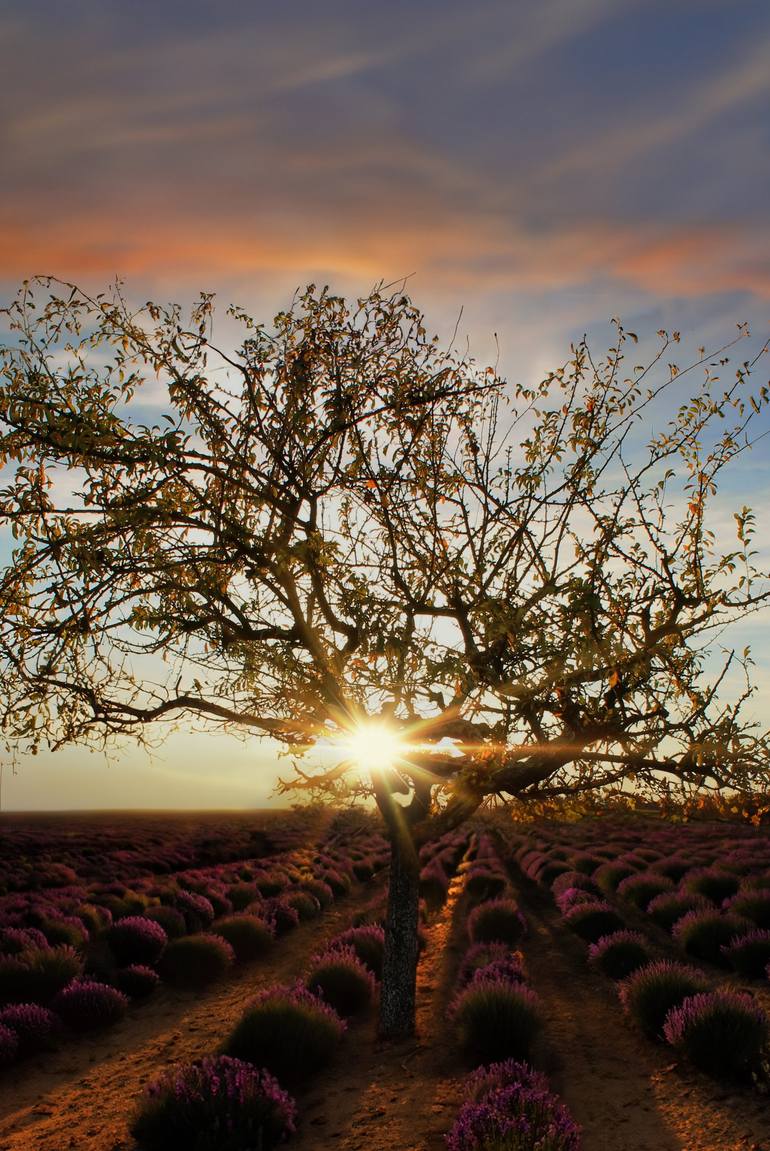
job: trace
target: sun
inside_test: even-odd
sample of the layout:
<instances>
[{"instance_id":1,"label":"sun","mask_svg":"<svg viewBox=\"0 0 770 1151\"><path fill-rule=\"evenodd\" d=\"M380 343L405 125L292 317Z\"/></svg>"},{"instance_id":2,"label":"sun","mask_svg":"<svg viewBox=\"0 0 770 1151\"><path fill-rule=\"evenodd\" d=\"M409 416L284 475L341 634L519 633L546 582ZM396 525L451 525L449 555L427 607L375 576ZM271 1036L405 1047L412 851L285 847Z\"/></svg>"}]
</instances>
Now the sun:
<instances>
[{"instance_id":1,"label":"sun","mask_svg":"<svg viewBox=\"0 0 770 1151\"><path fill-rule=\"evenodd\" d=\"M407 746L397 731L380 721L363 721L350 730L341 741L341 745L351 760L362 770L377 771L389 768L404 757Z\"/></svg>"}]
</instances>

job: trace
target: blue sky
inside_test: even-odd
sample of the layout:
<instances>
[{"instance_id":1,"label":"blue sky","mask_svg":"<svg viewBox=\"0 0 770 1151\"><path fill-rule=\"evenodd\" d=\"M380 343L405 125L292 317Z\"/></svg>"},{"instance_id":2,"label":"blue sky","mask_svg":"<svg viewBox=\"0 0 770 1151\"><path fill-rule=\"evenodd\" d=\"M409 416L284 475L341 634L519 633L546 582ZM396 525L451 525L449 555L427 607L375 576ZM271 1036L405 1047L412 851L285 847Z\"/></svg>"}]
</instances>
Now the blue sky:
<instances>
[{"instance_id":1,"label":"blue sky","mask_svg":"<svg viewBox=\"0 0 770 1151\"><path fill-rule=\"evenodd\" d=\"M4 65L0 79L0 295L7 299L29 274L50 273L98 288L120 275L131 298L187 299L204 288L267 318L284 306L295 287L312 280L357 294L379 280L409 276L410 290L436 330L450 333L461 308L463 329L480 360L492 355L497 331L504 375L531 380L562 361L571 341L586 331L601 345L614 314L645 338L661 328L682 330L687 348L723 341L746 319L760 345L770 330L770 6L762 2L710 0L396 0L384 5L304 0L284 3L118 0L7 0L0 13ZM129 802L132 785L104 783L136 767L129 755L105 773L91 758L68 752L66 771L61 759L35 763L6 785L7 802L15 806L61 806L61 785L90 807ZM767 440L732 485L741 504L744 478L756 503L769 495ZM169 743L157 765L165 806L190 752ZM226 805L240 806L248 765L236 744L233 771L220 783Z\"/></svg>"}]
</instances>

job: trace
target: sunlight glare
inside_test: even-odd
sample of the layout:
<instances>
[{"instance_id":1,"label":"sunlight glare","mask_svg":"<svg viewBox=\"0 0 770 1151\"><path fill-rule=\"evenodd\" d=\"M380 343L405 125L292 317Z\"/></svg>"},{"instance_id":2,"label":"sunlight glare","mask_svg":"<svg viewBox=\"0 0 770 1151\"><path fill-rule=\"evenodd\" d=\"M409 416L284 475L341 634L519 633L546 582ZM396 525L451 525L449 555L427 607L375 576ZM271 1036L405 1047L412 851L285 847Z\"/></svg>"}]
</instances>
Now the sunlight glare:
<instances>
[{"instance_id":1,"label":"sunlight glare","mask_svg":"<svg viewBox=\"0 0 770 1151\"><path fill-rule=\"evenodd\" d=\"M406 746L396 731L380 721L360 724L346 736L343 746L351 758L359 768L367 770L383 770L390 767L404 755Z\"/></svg>"}]
</instances>

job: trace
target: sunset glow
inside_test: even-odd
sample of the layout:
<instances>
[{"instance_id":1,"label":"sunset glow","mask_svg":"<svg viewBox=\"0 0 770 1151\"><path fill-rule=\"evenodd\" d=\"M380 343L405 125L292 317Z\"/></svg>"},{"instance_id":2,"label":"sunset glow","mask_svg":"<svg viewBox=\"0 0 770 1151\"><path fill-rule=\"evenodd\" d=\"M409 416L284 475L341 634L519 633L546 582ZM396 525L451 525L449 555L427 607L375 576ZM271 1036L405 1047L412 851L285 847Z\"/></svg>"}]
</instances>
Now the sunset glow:
<instances>
[{"instance_id":1,"label":"sunset glow","mask_svg":"<svg viewBox=\"0 0 770 1151\"><path fill-rule=\"evenodd\" d=\"M380 721L367 721L361 723L340 741L340 746L360 770L372 772L381 771L393 766L406 755L407 746L397 731Z\"/></svg>"}]
</instances>

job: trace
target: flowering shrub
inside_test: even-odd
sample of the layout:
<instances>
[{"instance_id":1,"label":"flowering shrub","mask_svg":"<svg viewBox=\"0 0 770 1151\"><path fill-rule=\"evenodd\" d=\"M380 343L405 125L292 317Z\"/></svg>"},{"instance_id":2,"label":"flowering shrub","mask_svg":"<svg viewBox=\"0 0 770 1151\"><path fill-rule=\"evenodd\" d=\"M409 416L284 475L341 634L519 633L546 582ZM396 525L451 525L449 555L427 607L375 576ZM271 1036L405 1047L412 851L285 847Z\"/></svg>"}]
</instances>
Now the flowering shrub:
<instances>
[{"instance_id":1,"label":"flowering shrub","mask_svg":"<svg viewBox=\"0 0 770 1151\"><path fill-rule=\"evenodd\" d=\"M467 871L464 890L473 903L497 897L503 893L508 886L508 879L502 868L490 862L477 862Z\"/></svg>"},{"instance_id":2,"label":"flowering shrub","mask_svg":"<svg viewBox=\"0 0 770 1151\"><path fill-rule=\"evenodd\" d=\"M517 943L526 932L526 922L515 901L510 899L499 898L485 902L474 908L468 917L467 929L471 942L487 942L495 940L513 945Z\"/></svg>"},{"instance_id":3,"label":"flowering shrub","mask_svg":"<svg viewBox=\"0 0 770 1151\"><path fill-rule=\"evenodd\" d=\"M625 879L635 874L636 869L629 864L618 862L608 862L599 866L593 873L592 878L599 888L606 893L612 893L616 891L620 883Z\"/></svg>"},{"instance_id":4,"label":"flowering shrub","mask_svg":"<svg viewBox=\"0 0 770 1151\"><path fill-rule=\"evenodd\" d=\"M219 920L213 925L216 934L227 941L231 946L237 961L247 961L262 956L270 949L274 941L274 932L271 924L253 915L234 915Z\"/></svg>"},{"instance_id":5,"label":"flowering shrub","mask_svg":"<svg viewBox=\"0 0 770 1151\"><path fill-rule=\"evenodd\" d=\"M228 891L228 896L233 908L236 912L242 911L250 904L261 898L260 892L254 883L241 882L231 886Z\"/></svg>"},{"instance_id":6,"label":"flowering shrub","mask_svg":"<svg viewBox=\"0 0 770 1151\"><path fill-rule=\"evenodd\" d=\"M747 978L762 978L770 959L770 931L757 929L748 932L731 940L729 944L722 947L722 952L732 967L741 975Z\"/></svg>"},{"instance_id":7,"label":"flowering shrub","mask_svg":"<svg viewBox=\"0 0 770 1151\"><path fill-rule=\"evenodd\" d=\"M84 1032L112 1025L124 1016L128 1005L128 998L117 989L109 985L86 979L75 979L54 998L52 1006L56 1012L72 1030Z\"/></svg>"},{"instance_id":8,"label":"flowering shrub","mask_svg":"<svg viewBox=\"0 0 770 1151\"><path fill-rule=\"evenodd\" d=\"M770 890L759 888L741 890L730 900L727 906L731 912L747 919L754 923L758 928L770 929Z\"/></svg>"},{"instance_id":9,"label":"flowering shrub","mask_svg":"<svg viewBox=\"0 0 770 1151\"><path fill-rule=\"evenodd\" d=\"M83 948L88 941L89 933L83 922L78 917L60 916L40 917L37 925L50 945L67 944L76 949Z\"/></svg>"},{"instance_id":10,"label":"flowering shrub","mask_svg":"<svg viewBox=\"0 0 770 1151\"><path fill-rule=\"evenodd\" d=\"M321 911L321 905L317 898L309 892L304 890L296 890L286 894L284 898L286 903L296 911L299 917L300 921L317 918Z\"/></svg>"},{"instance_id":11,"label":"flowering shrub","mask_svg":"<svg viewBox=\"0 0 770 1151\"><path fill-rule=\"evenodd\" d=\"M384 931L382 927L373 924L350 928L336 936L332 941L332 945L351 946L359 959L374 974L377 979L381 978L384 946Z\"/></svg>"},{"instance_id":12,"label":"flowering shrub","mask_svg":"<svg viewBox=\"0 0 770 1151\"><path fill-rule=\"evenodd\" d=\"M439 909L446 901L449 889L449 879L439 860L433 859L421 869L419 877L419 893L421 898L425 900L427 907L434 911Z\"/></svg>"},{"instance_id":13,"label":"flowering shrub","mask_svg":"<svg viewBox=\"0 0 770 1151\"><path fill-rule=\"evenodd\" d=\"M582 887L567 887L559 892L555 899L558 908L563 915L574 906L581 904L595 904L599 898L596 892L588 890Z\"/></svg>"},{"instance_id":14,"label":"flowering shrub","mask_svg":"<svg viewBox=\"0 0 770 1151\"><path fill-rule=\"evenodd\" d=\"M15 1032L7 1026L0 1024L0 1068L10 1065L16 1059L19 1044L17 1036Z\"/></svg>"},{"instance_id":15,"label":"flowering shrub","mask_svg":"<svg viewBox=\"0 0 770 1151\"><path fill-rule=\"evenodd\" d=\"M227 1056L204 1058L201 1062L170 1069L146 1089L130 1128L133 1136L145 1151L166 1151L170 1148L186 1147L200 1151L239 1151L247 1146L269 1151L295 1130L296 1104L268 1072Z\"/></svg>"},{"instance_id":16,"label":"flowering shrub","mask_svg":"<svg viewBox=\"0 0 770 1151\"><path fill-rule=\"evenodd\" d=\"M686 954L698 959L724 966L728 963L721 949L732 941L734 937L746 932L746 926L738 917L715 910L695 910L687 913L675 923L672 932L674 938Z\"/></svg>"},{"instance_id":17,"label":"flowering shrub","mask_svg":"<svg viewBox=\"0 0 770 1151\"><path fill-rule=\"evenodd\" d=\"M623 979L651 961L651 956L646 939L641 933L623 930L602 937L595 943L589 945L589 963L608 977L615 980Z\"/></svg>"},{"instance_id":18,"label":"flowering shrub","mask_svg":"<svg viewBox=\"0 0 770 1151\"><path fill-rule=\"evenodd\" d=\"M509 1059L504 1061L480 1067L469 1076L464 1087L464 1095L465 1101L479 1102L491 1092L515 1083L538 1090L547 1090L549 1085L544 1074L537 1071L527 1062Z\"/></svg>"},{"instance_id":19,"label":"flowering shrub","mask_svg":"<svg viewBox=\"0 0 770 1151\"><path fill-rule=\"evenodd\" d=\"M23 928L17 927L8 927L0 930L0 954L7 955L13 955L30 948L41 948L47 950L50 946L46 936L39 929L32 927Z\"/></svg>"},{"instance_id":20,"label":"flowering shrub","mask_svg":"<svg viewBox=\"0 0 770 1151\"><path fill-rule=\"evenodd\" d=\"M0 958L0 1002L33 1002L46 1003L75 977L81 973L83 968L83 958L69 945L63 944L55 947L37 947L29 948L13 956Z\"/></svg>"},{"instance_id":21,"label":"flowering shrub","mask_svg":"<svg viewBox=\"0 0 770 1151\"><path fill-rule=\"evenodd\" d=\"M337 867L325 870L321 872L321 878L331 889L335 896L341 896L346 894L350 891L352 884L351 878Z\"/></svg>"},{"instance_id":22,"label":"flowering shrub","mask_svg":"<svg viewBox=\"0 0 770 1151\"><path fill-rule=\"evenodd\" d=\"M338 945L315 959L312 964L305 984L313 994L320 995L339 1015L346 1017L360 1012L370 1004L375 988L374 975L360 960L351 946Z\"/></svg>"},{"instance_id":23,"label":"flowering shrub","mask_svg":"<svg viewBox=\"0 0 770 1151\"><path fill-rule=\"evenodd\" d=\"M345 1024L331 1007L299 984L293 987L281 986L266 989L251 1003L225 1042L224 1053L268 1069L282 1082L300 1083L329 1062L345 1030Z\"/></svg>"},{"instance_id":24,"label":"flowering shrub","mask_svg":"<svg viewBox=\"0 0 770 1151\"><path fill-rule=\"evenodd\" d=\"M595 898L599 896L599 890L591 878L586 874L576 870L570 870L560 874L554 881L550 887L555 899L568 889L574 889L579 888L594 893Z\"/></svg>"},{"instance_id":25,"label":"flowering shrub","mask_svg":"<svg viewBox=\"0 0 770 1151\"><path fill-rule=\"evenodd\" d=\"M18 1046L18 1052L20 1056L31 1054L50 1048L61 1026L58 1016L50 1010L38 1004L16 1004L0 1010L0 1027L10 1028L16 1035Z\"/></svg>"},{"instance_id":26,"label":"flowering shrub","mask_svg":"<svg viewBox=\"0 0 770 1151\"><path fill-rule=\"evenodd\" d=\"M583 939L589 942L595 942L603 936L622 929L624 925L623 921L615 910L607 902L597 901L590 903L580 903L573 906L564 914L564 922Z\"/></svg>"},{"instance_id":27,"label":"flowering shrub","mask_svg":"<svg viewBox=\"0 0 770 1151\"><path fill-rule=\"evenodd\" d=\"M507 955L490 961L487 965L477 970L473 975L471 982L485 981L490 980L511 983L523 983L526 979L523 964L523 958L520 952L509 951Z\"/></svg>"},{"instance_id":28,"label":"flowering shrub","mask_svg":"<svg viewBox=\"0 0 770 1151\"><path fill-rule=\"evenodd\" d=\"M215 934L199 934L180 937L170 942L161 960L160 971L163 978L179 986L191 989L203 987L222 977L234 962L235 954L229 942Z\"/></svg>"},{"instance_id":29,"label":"flowering shrub","mask_svg":"<svg viewBox=\"0 0 770 1151\"><path fill-rule=\"evenodd\" d=\"M750 995L721 990L691 996L669 1012L664 1025L664 1037L673 1046L681 1049L696 1066L717 1077L730 1077L744 1075L753 1065L758 1063L770 1035L767 1017Z\"/></svg>"},{"instance_id":30,"label":"flowering shrub","mask_svg":"<svg viewBox=\"0 0 770 1151\"><path fill-rule=\"evenodd\" d=\"M564 1105L550 1092L546 1079L524 1064L510 1061L481 1070L471 1077L468 1100L461 1109L447 1139L447 1151L580 1151L580 1131Z\"/></svg>"},{"instance_id":31,"label":"flowering shrub","mask_svg":"<svg viewBox=\"0 0 770 1151\"><path fill-rule=\"evenodd\" d=\"M704 895L715 903L720 904L727 898L736 894L738 890L740 882L736 875L716 868L705 868L691 871L682 884L684 889L690 893Z\"/></svg>"},{"instance_id":32,"label":"flowering shrub","mask_svg":"<svg viewBox=\"0 0 770 1151\"><path fill-rule=\"evenodd\" d=\"M270 871L260 872L255 875L254 880L258 893L265 897L272 897L281 894L288 887L288 879L287 875L276 868Z\"/></svg>"},{"instance_id":33,"label":"flowering shrub","mask_svg":"<svg viewBox=\"0 0 770 1151\"><path fill-rule=\"evenodd\" d=\"M660 926L669 931L673 928L674 923L690 911L714 910L714 905L705 896L683 892L664 892L649 901L646 909L649 916Z\"/></svg>"},{"instance_id":34,"label":"flowering shrub","mask_svg":"<svg viewBox=\"0 0 770 1151\"><path fill-rule=\"evenodd\" d=\"M512 1058L520 1059L528 1057L533 1042L542 1025L540 1002L535 993L522 984L480 978L474 980L457 994L450 1009L457 1035L458 1045L464 1056L474 1065Z\"/></svg>"},{"instance_id":35,"label":"flowering shrub","mask_svg":"<svg viewBox=\"0 0 770 1151\"><path fill-rule=\"evenodd\" d=\"M153 919L140 916L134 916L121 919L114 923L108 932L108 943L118 963L122 965L137 964L151 965L157 963L164 951L168 941L167 934L161 925Z\"/></svg>"},{"instance_id":36,"label":"flowering shrub","mask_svg":"<svg viewBox=\"0 0 770 1151\"><path fill-rule=\"evenodd\" d=\"M190 933L199 932L210 926L215 917L214 909L210 901L201 894L184 889L180 889L176 894L175 901L176 906L185 918L186 930Z\"/></svg>"},{"instance_id":37,"label":"flowering shrub","mask_svg":"<svg viewBox=\"0 0 770 1151\"><path fill-rule=\"evenodd\" d=\"M299 924L300 918L298 912L285 895L268 898L264 905L264 914L267 921L271 924L276 935L281 936L296 928Z\"/></svg>"},{"instance_id":38,"label":"flowering shrub","mask_svg":"<svg viewBox=\"0 0 770 1151\"><path fill-rule=\"evenodd\" d=\"M153 968L138 964L132 964L116 972L115 981L120 991L131 998L144 998L150 995L155 989L160 981L158 974Z\"/></svg>"},{"instance_id":39,"label":"flowering shrub","mask_svg":"<svg viewBox=\"0 0 770 1151\"><path fill-rule=\"evenodd\" d=\"M671 891L674 886L673 880L665 876L648 872L643 872L632 875L621 881L617 888L617 895L624 900L643 910L647 908L651 900L663 893Z\"/></svg>"},{"instance_id":40,"label":"flowering shrub","mask_svg":"<svg viewBox=\"0 0 770 1151\"><path fill-rule=\"evenodd\" d=\"M327 883L312 877L307 877L302 879L302 889L316 898L320 904L322 908L328 908L334 901L334 894L331 887Z\"/></svg>"},{"instance_id":41,"label":"flowering shrub","mask_svg":"<svg viewBox=\"0 0 770 1151\"><path fill-rule=\"evenodd\" d=\"M504 943L497 941L473 944L467 950L459 966L456 983L459 989L465 986L481 973L493 970L502 974L503 970L507 973L504 978L522 982L526 980L523 957L520 951L513 951Z\"/></svg>"},{"instance_id":42,"label":"flowering shrub","mask_svg":"<svg viewBox=\"0 0 770 1151\"><path fill-rule=\"evenodd\" d=\"M669 1011L680 1004L688 997L706 990L708 985L704 977L694 968L664 960L651 963L633 973L620 985L619 992L621 1001L626 1014L633 1019L645 1034L654 1039L662 1038L664 1023Z\"/></svg>"},{"instance_id":43,"label":"flowering shrub","mask_svg":"<svg viewBox=\"0 0 770 1151\"><path fill-rule=\"evenodd\" d=\"M163 929L169 939L177 938L183 936L187 930L184 915L174 907L164 904L148 908L143 917L158 923Z\"/></svg>"}]
</instances>

